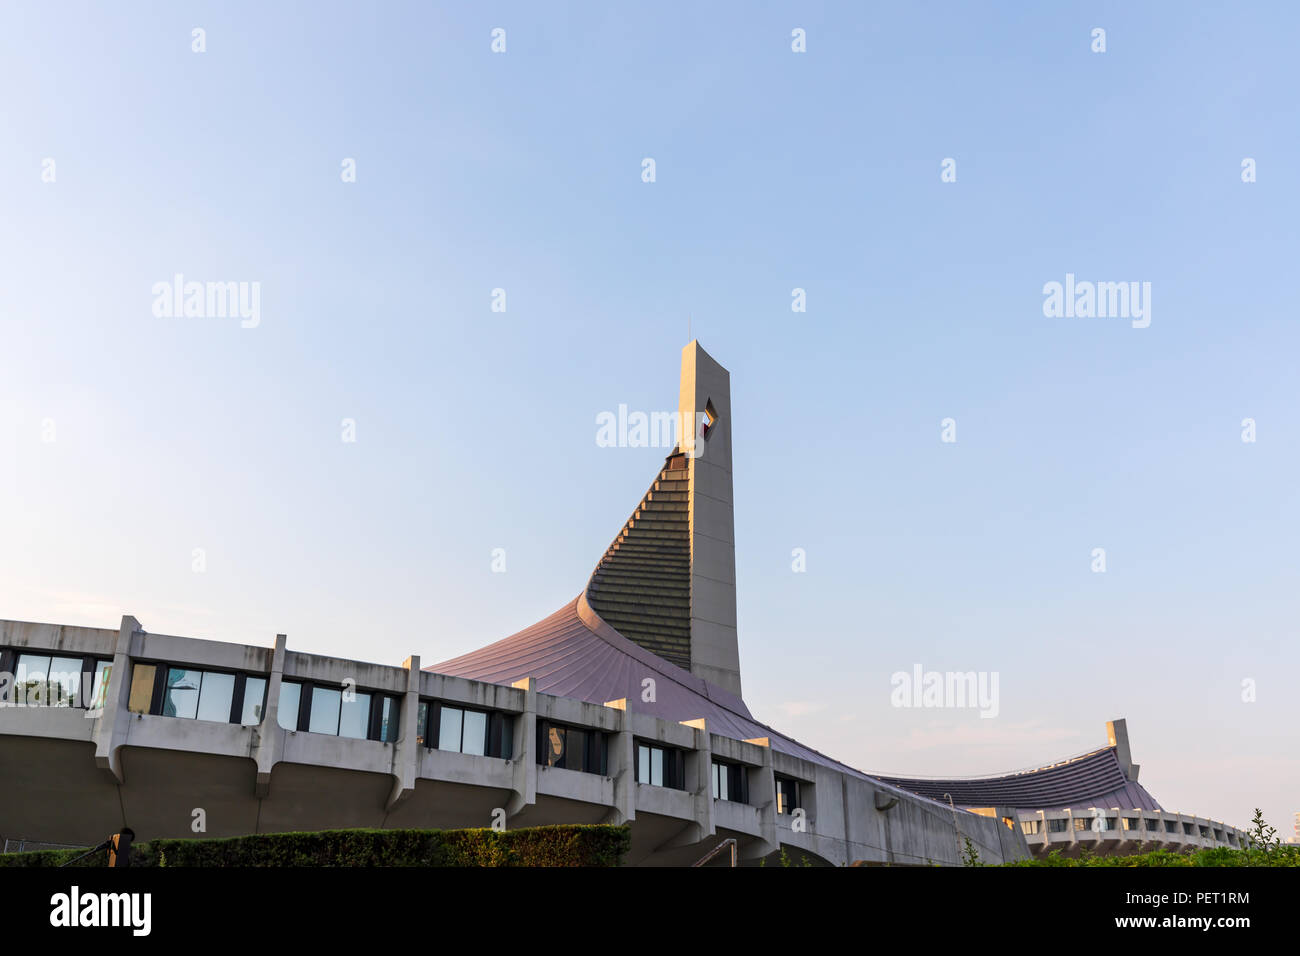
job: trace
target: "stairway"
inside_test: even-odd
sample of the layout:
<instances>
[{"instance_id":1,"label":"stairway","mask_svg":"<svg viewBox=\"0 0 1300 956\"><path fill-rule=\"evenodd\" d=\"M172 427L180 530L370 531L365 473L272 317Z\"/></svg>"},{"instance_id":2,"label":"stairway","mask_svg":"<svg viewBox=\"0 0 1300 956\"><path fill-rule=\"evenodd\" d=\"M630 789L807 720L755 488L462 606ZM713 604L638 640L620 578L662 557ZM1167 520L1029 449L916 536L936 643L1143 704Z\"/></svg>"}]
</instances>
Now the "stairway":
<instances>
[{"instance_id":1,"label":"stairway","mask_svg":"<svg viewBox=\"0 0 1300 956\"><path fill-rule=\"evenodd\" d=\"M683 668L690 669L690 583L689 472L684 454L672 454L649 490L598 564L589 582L587 597L592 608L619 633L649 651Z\"/></svg>"}]
</instances>

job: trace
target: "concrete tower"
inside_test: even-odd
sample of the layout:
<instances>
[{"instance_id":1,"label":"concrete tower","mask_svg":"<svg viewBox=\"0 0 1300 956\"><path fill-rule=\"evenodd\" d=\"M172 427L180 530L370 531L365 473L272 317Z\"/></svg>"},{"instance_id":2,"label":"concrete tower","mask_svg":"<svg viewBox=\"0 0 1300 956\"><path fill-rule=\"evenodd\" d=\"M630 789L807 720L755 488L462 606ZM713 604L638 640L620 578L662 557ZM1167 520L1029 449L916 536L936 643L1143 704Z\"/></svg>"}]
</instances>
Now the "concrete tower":
<instances>
[{"instance_id":1,"label":"concrete tower","mask_svg":"<svg viewBox=\"0 0 1300 956\"><path fill-rule=\"evenodd\" d=\"M689 472L690 620L691 672L741 697L741 685L737 629L733 485L732 474L732 428L729 372L710 356L695 339L682 352L679 410L683 433L690 422L695 424L689 435L683 434L682 449L686 456Z\"/></svg>"}]
</instances>

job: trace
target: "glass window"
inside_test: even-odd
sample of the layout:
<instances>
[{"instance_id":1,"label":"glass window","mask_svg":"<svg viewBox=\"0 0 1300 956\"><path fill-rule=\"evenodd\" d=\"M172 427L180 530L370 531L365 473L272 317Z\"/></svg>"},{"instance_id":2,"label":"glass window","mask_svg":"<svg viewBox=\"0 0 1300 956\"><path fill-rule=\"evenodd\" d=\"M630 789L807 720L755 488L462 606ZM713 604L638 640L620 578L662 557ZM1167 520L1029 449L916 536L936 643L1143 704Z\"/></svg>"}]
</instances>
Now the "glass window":
<instances>
[{"instance_id":1,"label":"glass window","mask_svg":"<svg viewBox=\"0 0 1300 956\"><path fill-rule=\"evenodd\" d=\"M777 807L775 811L779 814L792 814L799 804L799 786L797 781L791 778L777 776L775 779L776 785Z\"/></svg>"},{"instance_id":2,"label":"glass window","mask_svg":"<svg viewBox=\"0 0 1300 956\"><path fill-rule=\"evenodd\" d=\"M713 775L713 799L726 800L731 800L728 767L715 762L712 767Z\"/></svg>"},{"instance_id":3,"label":"glass window","mask_svg":"<svg viewBox=\"0 0 1300 956\"><path fill-rule=\"evenodd\" d=\"M565 736L565 754L563 766L568 769L580 771L584 769L584 761L588 732L584 730L573 728L567 728Z\"/></svg>"},{"instance_id":4,"label":"glass window","mask_svg":"<svg viewBox=\"0 0 1300 956\"><path fill-rule=\"evenodd\" d=\"M88 703L90 709L97 710L102 708L107 698L113 665L111 661L97 661L92 695Z\"/></svg>"},{"instance_id":5,"label":"glass window","mask_svg":"<svg viewBox=\"0 0 1300 956\"><path fill-rule=\"evenodd\" d=\"M245 688L241 718L241 725L259 725L263 719L265 707L266 679L257 677L246 677Z\"/></svg>"},{"instance_id":6,"label":"glass window","mask_svg":"<svg viewBox=\"0 0 1300 956\"><path fill-rule=\"evenodd\" d=\"M563 766L566 743L566 733L563 727L547 726L545 761L547 766Z\"/></svg>"},{"instance_id":7,"label":"glass window","mask_svg":"<svg viewBox=\"0 0 1300 956\"><path fill-rule=\"evenodd\" d=\"M235 682L235 675L216 672L203 672L196 719L224 722L230 722Z\"/></svg>"},{"instance_id":8,"label":"glass window","mask_svg":"<svg viewBox=\"0 0 1300 956\"><path fill-rule=\"evenodd\" d=\"M416 739L417 745L424 745L428 725L429 703L421 701L418 706L417 727L417 735Z\"/></svg>"},{"instance_id":9,"label":"glass window","mask_svg":"<svg viewBox=\"0 0 1300 956\"><path fill-rule=\"evenodd\" d=\"M399 706L396 698L389 697L383 697L381 703L379 737L381 741L390 742L397 741L398 715Z\"/></svg>"},{"instance_id":10,"label":"glass window","mask_svg":"<svg viewBox=\"0 0 1300 956\"><path fill-rule=\"evenodd\" d=\"M297 730L299 709L301 700L301 684L283 681L281 685L281 690L278 704L277 723L286 730Z\"/></svg>"},{"instance_id":11,"label":"glass window","mask_svg":"<svg viewBox=\"0 0 1300 956\"><path fill-rule=\"evenodd\" d=\"M459 751L461 746L461 738L464 713L461 709L443 706L441 710L438 749L450 751Z\"/></svg>"},{"instance_id":12,"label":"glass window","mask_svg":"<svg viewBox=\"0 0 1300 956\"><path fill-rule=\"evenodd\" d=\"M342 698L342 691L337 689L318 687L312 687L311 705L308 731L315 733L337 735L339 731L339 723Z\"/></svg>"},{"instance_id":13,"label":"glass window","mask_svg":"<svg viewBox=\"0 0 1300 956\"><path fill-rule=\"evenodd\" d=\"M82 678L82 669L83 663L82 658L52 657L49 668L48 699L46 703L54 706L71 707L77 705Z\"/></svg>"},{"instance_id":14,"label":"glass window","mask_svg":"<svg viewBox=\"0 0 1300 956\"><path fill-rule=\"evenodd\" d=\"M351 700L343 700L342 705L341 719L338 732L340 736L358 739L364 739L368 738L371 697L370 693L354 693Z\"/></svg>"},{"instance_id":15,"label":"glass window","mask_svg":"<svg viewBox=\"0 0 1300 956\"><path fill-rule=\"evenodd\" d=\"M164 716L194 718L197 713L199 693L203 672L179 668L170 668L167 673L162 712Z\"/></svg>"},{"instance_id":16,"label":"glass window","mask_svg":"<svg viewBox=\"0 0 1300 956\"><path fill-rule=\"evenodd\" d=\"M663 778L664 762L664 750L657 748L651 748L650 783L655 786L663 786L664 782Z\"/></svg>"},{"instance_id":17,"label":"glass window","mask_svg":"<svg viewBox=\"0 0 1300 956\"><path fill-rule=\"evenodd\" d=\"M650 748L638 744L637 751L637 780L641 783L649 783L650 777Z\"/></svg>"},{"instance_id":18,"label":"glass window","mask_svg":"<svg viewBox=\"0 0 1300 956\"><path fill-rule=\"evenodd\" d=\"M128 704L128 710L133 713L148 714L150 710L157 670L157 666L152 664L142 664L136 663L133 669L131 688Z\"/></svg>"},{"instance_id":19,"label":"glass window","mask_svg":"<svg viewBox=\"0 0 1300 956\"><path fill-rule=\"evenodd\" d=\"M24 654L19 656L16 669L15 684L19 692L13 696L16 703L45 704L47 700L47 685L50 668L50 658L46 656Z\"/></svg>"},{"instance_id":20,"label":"glass window","mask_svg":"<svg viewBox=\"0 0 1300 956\"><path fill-rule=\"evenodd\" d=\"M485 713L466 710L464 714L464 723L462 741L462 752L467 754L480 756L484 755L487 730L487 717Z\"/></svg>"}]
</instances>

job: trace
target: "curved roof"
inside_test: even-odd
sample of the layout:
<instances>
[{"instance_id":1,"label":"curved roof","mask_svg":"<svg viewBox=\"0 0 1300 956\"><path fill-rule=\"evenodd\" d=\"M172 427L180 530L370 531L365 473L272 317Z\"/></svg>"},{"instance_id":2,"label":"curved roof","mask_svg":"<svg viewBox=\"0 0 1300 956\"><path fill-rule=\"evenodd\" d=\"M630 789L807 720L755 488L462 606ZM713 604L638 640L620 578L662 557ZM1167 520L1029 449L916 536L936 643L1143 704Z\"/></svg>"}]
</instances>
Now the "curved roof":
<instances>
[{"instance_id":1,"label":"curved roof","mask_svg":"<svg viewBox=\"0 0 1300 956\"><path fill-rule=\"evenodd\" d=\"M709 732L740 740L768 737L774 750L865 778L866 774L838 762L779 733L754 719L742 699L651 653L619 634L592 610L584 593L545 619L509 637L462 656L425 668L431 672L504 685L532 676L539 692L597 703L627 698L631 709L674 721L704 718ZM642 701L642 681L648 677L655 681L655 701Z\"/></svg>"},{"instance_id":2,"label":"curved roof","mask_svg":"<svg viewBox=\"0 0 1300 956\"><path fill-rule=\"evenodd\" d=\"M1118 807L1124 809L1161 810L1159 804L1137 781L1128 779L1114 747L1107 747L1082 756L1038 769L982 778L935 779L888 777L880 778L904 789L935 799L946 800L945 794L950 794L955 804L966 807L1009 806L1024 810L1086 809L1093 807Z\"/></svg>"}]
</instances>

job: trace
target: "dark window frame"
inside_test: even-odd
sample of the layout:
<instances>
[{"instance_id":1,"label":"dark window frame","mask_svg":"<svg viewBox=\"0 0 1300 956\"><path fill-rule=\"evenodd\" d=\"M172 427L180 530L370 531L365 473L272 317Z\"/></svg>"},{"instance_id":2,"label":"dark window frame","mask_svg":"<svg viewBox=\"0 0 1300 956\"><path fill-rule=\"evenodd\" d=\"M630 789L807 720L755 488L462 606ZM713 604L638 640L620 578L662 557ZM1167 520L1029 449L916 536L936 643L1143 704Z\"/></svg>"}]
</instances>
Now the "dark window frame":
<instances>
[{"instance_id":1,"label":"dark window frame","mask_svg":"<svg viewBox=\"0 0 1300 956\"><path fill-rule=\"evenodd\" d=\"M462 711L462 722L460 751L446 751L464 753L464 713L477 713L485 716L485 736L483 756L507 760L513 759L513 722L516 715L507 712L464 705L457 702L422 697L419 704L426 705L427 710L422 729L425 749L439 750L442 712L445 708ZM475 753L468 756L480 756Z\"/></svg>"},{"instance_id":2,"label":"dark window frame","mask_svg":"<svg viewBox=\"0 0 1300 956\"><path fill-rule=\"evenodd\" d=\"M796 778L783 774L774 774L774 785L776 813L780 815L791 816L797 810L803 808L803 801L805 782ZM792 800L788 809L781 809L781 787L783 783L791 785L793 792Z\"/></svg>"},{"instance_id":3,"label":"dark window frame","mask_svg":"<svg viewBox=\"0 0 1300 956\"><path fill-rule=\"evenodd\" d=\"M270 674L243 671L149 658L128 658L132 683L136 665L154 666L155 672L148 714L152 716L170 716L163 713L167 684L167 676L170 670L188 670L232 676L236 679L232 692L230 713L225 723L247 726L260 726L262 723L244 725L242 719L248 677L264 680L262 721L265 721L265 705L270 683ZM172 719L201 719L176 716Z\"/></svg>"},{"instance_id":4,"label":"dark window frame","mask_svg":"<svg viewBox=\"0 0 1300 956\"><path fill-rule=\"evenodd\" d=\"M310 722L313 691L317 688L342 692L343 688L326 683L294 678L282 678L281 685L292 684L300 688L298 710L294 728L285 728L277 722L279 729L294 732L316 733L322 736L340 737L344 739L361 739L385 743L394 743L399 739L401 720L401 705L404 695L359 687L351 688L355 693L369 695L366 729L367 735L363 738L349 737L339 734L337 726L334 733L310 731ZM385 698L392 701L392 719L388 739L382 737L382 709ZM342 706L340 706L340 725L342 720Z\"/></svg>"},{"instance_id":5,"label":"dark window frame","mask_svg":"<svg viewBox=\"0 0 1300 956\"><path fill-rule=\"evenodd\" d=\"M637 783L682 791L686 789L685 778L685 750L635 737L634 742L633 761L634 779ZM642 749L663 752L663 784L654 784L648 780L640 780L640 753Z\"/></svg>"},{"instance_id":6,"label":"dark window frame","mask_svg":"<svg viewBox=\"0 0 1300 956\"><path fill-rule=\"evenodd\" d=\"M17 690L17 666L19 658L26 656L77 659L81 661L81 682L74 707L78 709L89 710L88 702L83 703L87 673L92 686L100 662L113 666L114 656L105 656L98 654L76 653L61 653L55 649L28 647L2 647L0 651L0 673L8 673L14 676L14 684L5 690L5 701L12 701Z\"/></svg>"},{"instance_id":7,"label":"dark window frame","mask_svg":"<svg viewBox=\"0 0 1300 956\"><path fill-rule=\"evenodd\" d=\"M608 743L609 733L599 729L562 723L539 717L537 721L537 746L536 759L539 766L571 770L604 776L608 776ZM553 729L564 733L565 745L561 763L551 764L547 762L549 732ZM575 759L569 746L569 732L583 733L581 767L570 766Z\"/></svg>"},{"instance_id":8,"label":"dark window frame","mask_svg":"<svg viewBox=\"0 0 1300 956\"><path fill-rule=\"evenodd\" d=\"M722 768L727 772L728 793L726 797L716 796L712 799L749 805L749 766L739 763L714 757L711 762L709 787L711 796L713 792L713 765Z\"/></svg>"}]
</instances>

